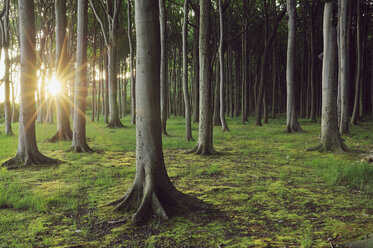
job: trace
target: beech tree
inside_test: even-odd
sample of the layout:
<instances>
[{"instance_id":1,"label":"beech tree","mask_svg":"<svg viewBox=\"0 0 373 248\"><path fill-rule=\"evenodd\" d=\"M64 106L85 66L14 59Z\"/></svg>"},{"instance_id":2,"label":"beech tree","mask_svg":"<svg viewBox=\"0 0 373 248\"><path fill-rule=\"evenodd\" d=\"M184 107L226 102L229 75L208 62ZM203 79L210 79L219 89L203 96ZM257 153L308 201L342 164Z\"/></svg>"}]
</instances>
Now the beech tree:
<instances>
[{"instance_id":1,"label":"beech tree","mask_svg":"<svg viewBox=\"0 0 373 248\"><path fill-rule=\"evenodd\" d=\"M87 34L87 30L88 16L87 12L88 6L88 0L78 0L78 9L77 13L78 17L77 26L77 32L76 67L75 75L74 96L74 107L73 130L72 150L76 152L92 152L92 149L88 145L86 141L86 116L85 112L86 108L86 97L88 92L87 85L87 40L88 42Z\"/></svg>"},{"instance_id":2,"label":"beech tree","mask_svg":"<svg viewBox=\"0 0 373 248\"><path fill-rule=\"evenodd\" d=\"M186 139L188 142L192 140L193 140L191 129L191 115L190 104L188 88L188 54L187 50L188 46L187 36L188 14L188 5L189 1L185 0L184 3L184 17L182 31L183 54L183 89L185 108L185 121L186 135Z\"/></svg>"},{"instance_id":3,"label":"beech tree","mask_svg":"<svg viewBox=\"0 0 373 248\"><path fill-rule=\"evenodd\" d=\"M133 64L134 62L134 56L132 40L132 15L131 4L131 0L127 0L127 4L128 8L127 12L128 22L128 36L130 59L130 64L129 62L130 70L130 78L131 98L131 123L135 125L136 119L136 100L135 87L136 81L135 81Z\"/></svg>"},{"instance_id":4,"label":"beech tree","mask_svg":"<svg viewBox=\"0 0 373 248\"><path fill-rule=\"evenodd\" d=\"M4 54L4 88L5 96L4 100L5 118L5 135L9 135L9 136L13 135L11 123L12 118L12 114L10 106L10 81L9 74L10 68L9 49L10 31L9 20L9 16L10 0L6 0L4 3L3 10L0 14L0 21L1 29L2 43L2 47Z\"/></svg>"},{"instance_id":5,"label":"beech tree","mask_svg":"<svg viewBox=\"0 0 373 248\"><path fill-rule=\"evenodd\" d=\"M41 154L36 143L35 120L36 116L35 99L35 94L37 85L36 64L35 35L36 37L35 27L34 4L34 0L18 0L19 26L19 33L20 57L20 108L19 127L18 146L17 153L15 157L3 163L3 165L10 167L17 166L24 166L56 163L59 161Z\"/></svg>"},{"instance_id":6,"label":"beech tree","mask_svg":"<svg viewBox=\"0 0 373 248\"><path fill-rule=\"evenodd\" d=\"M211 6L210 0L201 0L200 3L199 32L199 79L200 79L199 86L199 103L200 101L199 110L199 125L198 142L195 148L191 151L201 155L208 155L217 153L213 146L213 134L211 100L211 68L210 59L209 32L210 4Z\"/></svg>"},{"instance_id":7,"label":"beech tree","mask_svg":"<svg viewBox=\"0 0 373 248\"><path fill-rule=\"evenodd\" d=\"M347 147L345 146L339 133L337 113L337 95L338 63L337 34L335 22L333 17L335 5L334 0L325 1L323 23L323 45L324 49L323 54L322 79L322 106L321 129L321 144L308 150L331 151L348 151Z\"/></svg>"},{"instance_id":8,"label":"beech tree","mask_svg":"<svg viewBox=\"0 0 373 248\"><path fill-rule=\"evenodd\" d=\"M182 193L175 188L171 182L167 174L164 163L162 147L161 121L160 118L160 42L159 13L157 0L147 0L149 1L135 0L135 7L136 39L136 52L137 56L136 65L137 70L136 99L136 176L133 184L124 196L111 204L116 206L116 210L128 209L127 210L135 209L136 211L132 219L136 223L144 223L154 214L164 219L168 219L170 207L174 208L177 207L185 210L194 207L207 207L202 201Z\"/></svg>"},{"instance_id":9,"label":"beech tree","mask_svg":"<svg viewBox=\"0 0 373 248\"><path fill-rule=\"evenodd\" d=\"M160 87L161 107L161 124L162 132L164 135L168 135L166 128L167 119L168 115L167 96L167 75L168 71L167 64L168 66L167 53L167 37L166 32L167 34L166 24L167 20L166 19L165 0L159 0L159 9L160 25L161 47L161 67L160 77L161 83Z\"/></svg>"},{"instance_id":10,"label":"beech tree","mask_svg":"<svg viewBox=\"0 0 373 248\"><path fill-rule=\"evenodd\" d=\"M56 29L56 78L60 83L61 91L56 96L57 118L57 133L48 141L54 142L64 140L69 142L72 138L72 132L70 126L69 115L69 111L67 89L67 76L69 69L66 50L67 46L66 25L66 1L60 0L55 0L55 7Z\"/></svg>"},{"instance_id":11,"label":"beech tree","mask_svg":"<svg viewBox=\"0 0 373 248\"><path fill-rule=\"evenodd\" d=\"M117 39L118 21L118 17L122 0L107 1L105 6L101 1L100 2L105 14L107 23L106 28L102 19L96 9L97 8L91 0L89 0L95 16L100 24L101 29L105 44L107 49L108 59L108 63L107 68L108 72L108 76L109 104L110 121L108 127L114 128L119 127L124 127L119 118L119 115L117 99L117 84L118 86L117 77L116 55L117 49Z\"/></svg>"},{"instance_id":12,"label":"beech tree","mask_svg":"<svg viewBox=\"0 0 373 248\"><path fill-rule=\"evenodd\" d=\"M287 133L296 132L301 132L303 131L300 126L297 119L296 109L295 92L295 66L296 46L295 48L296 40L296 29L295 25L296 5L296 0L287 0L288 24L288 37L287 60L286 74L287 88L287 124L286 131Z\"/></svg>"}]
</instances>

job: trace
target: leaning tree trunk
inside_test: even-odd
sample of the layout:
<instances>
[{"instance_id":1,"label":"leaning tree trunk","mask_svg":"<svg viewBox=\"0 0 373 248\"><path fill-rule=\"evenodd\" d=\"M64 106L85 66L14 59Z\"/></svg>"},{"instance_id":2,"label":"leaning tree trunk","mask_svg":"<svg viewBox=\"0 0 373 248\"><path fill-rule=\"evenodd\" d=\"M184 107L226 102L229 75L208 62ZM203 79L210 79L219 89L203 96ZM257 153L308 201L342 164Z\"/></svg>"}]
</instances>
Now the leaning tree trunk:
<instances>
[{"instance_id":1,"label":"leaning tree trunk","mask_svg":"<svg viewBox=\"0 0 373 248\"><path fill-rule=\"evenodd\" d=\"M87 31L88 17L87 19L88 0L78 0L78 9L77 16L78 14L77 31L76 68L75 77L74 107L73 130L72 150L76 152L92 152L86 141L86 116L85 112L86 108L87 84Z\"/></svg>"},{"instance_id":2,"label":"leaning tree trunk","mask_svg":"<svg viewBox=\"0 0 373 248\"><path fill-rule=\"evenodd\" d=\"M356 84L355 91L355 95L354 102L353 111L351 119L351 124L354 125L358 124L359 114L359 101L360 97L361 79L362 74L361 72L362 68L361 63L362 65L362 44L361 37L362 39L361 20L361 2L360 0L356 0L357 6L357 11L356 16L357 14L356 32L356 36L357 56L356 77L355 86Z\"/></svg>"},{"instance_id":3,"label":"leaning tree trunk","mask_svg":"<svg viewBox=\"0 0 373 248\"><path fill-rule=\"evenodd\" d=\"M136 103L135 84L136 84L134 76L133 60L133 54L132 35L132 26L131 7L131 0L127 0L128 6L128 10L127 8L128 14L128 37L130 56L130 64L129 62L130 68L130 78L131 84L130 82L131 94L131 123L135 125L136 119Z\"/></svg>"},{"instance_id":4,"label":"leaning tree trunk","mask_svg":"<svg viewBox=\"0 0 373 248\"><path fill-rule=\"evenodd\" d=\"M348 94L348 89L349 69L348 71L349 65L348 55L349 53L348 41L347 20L348 16L349 0L340 0L341 5L340 8L339 23L338 27L340 31L339 32L339 42L340 46L339 50L340 60L340 80L341 92L340 90L341 96L341 116L340 120L339 131L341 135L347 133L349 129L349 123Z\"/></svg>"},{"instance_id":5,"label":"leaning tree trunk","mask_svg":"<svg viewBox=\"0 0 373 248\"><path fill-rule=\"evenodd\" d=\"M2 19L4 20L3 25L3 46L2 48L4 52L4 86L5 96L4 100L5 116L5 135L9 135L9 136L13 135L11 124L12 116L11 108L10 103L10 85L9 72L10 68L9 49L8 50L9 44L9 6L10 8L9 1L11 0L7 0L4 4L6 9L4 18Z\"/></svg>"},{"instance_id":6,"label":"leaning tree trunk","mask_svg":"<svg viewBox=\"0 0 373 248\"><path fill-rule=\"evenodd\" d=\"M154 214L164 219L168 219L170 207L175 208L180 208L185 210L191 207L204 207L205 205L199 200L182 193L175 188L168 177L164 163L162 147L161 122L160 119L160 45L158 11L158 5L157 0L152 0L144 1L136 0L135 5L135 11L137 55L137 79L136 92L137 98L136 107L137 111L136 130L136 164L137 162L135 181L124 197L114 202L117 210L126 209L135 209L136 211L132 219L136 223L144 223Z\"/></svg>"},{"instance_id":7,"label":"leaning tree trunk","mask_svg":"<svg viewBox=\"0 0 373 248\"><path fill-rule=\"evenodd\" d=\"M224 46L223 48L224 42L224 28L223 17L222 0L218 0L219 16L219 28L220 32L219 41L219 55L220 81L220 119L222 127L223 132L225 131L229 131L229 129L227 125L224 113L225 109L225 98L224 89L225 85L224 84L225 80L224 73Z\"/></svg>"},{"instance_id":8,"label":"leaning tree trunk","mask_svg":"<svg viewBox=\"0 0 373 248\"><path fill-rule=\"evenodd\" d=\"M60 82L61 86L61 92L56 95L57 119L57 133L53 137L48 140L51 142L66 141L70 141L72 138L72 132L70 127L69 114L68 107L69 109L67 90L67 84L68 70L69 66L67 61L66 44L67 40L66 39L66 1L60 0L56 0L55 3L56 29L56 79Z\"/></svg>"},{"instance_id":9,"label":"leaning tree trunk","mask_svg":"<svg viewBox=\"0 0 373 248\"><path fill-rule=\"evenodd\" d=\"M196 152L197 154L204 155L217 154L213 146L212 114L211 95L211 76L210 71L209 34L210 1L211 0L200 0L200 15L199 44L199 53L200 63L199 71L200 85L200 100L199 111L200 109L199 118L199 129L198 142L195 148L190 152Z\"/></svg>"},{"instance_id":10,"label":"leaning tree trunk","mask_svg":"<svg viewBox=\"0 0 373 248\"><path fill-rule=\"evenodd\" d=\"M18 148L17 153L15 157L5 162L3 165L10 167L19 166L25 166L43 164L57 163L59 161L45 156L39 152L36 141L35 122L36 115L35 102L35 93L37 85L36 63L35 44L35 35L34 2L30 0L18 0L19 26L19 41L21 53L20 54L21 69L20 74L20 110Z\"/></svg>"},{"instance_id":11,"label":"leaning tree trunk","mask_svg":"<svg viewBox=\"0 0 373 248\"><path fill-rule=\"evenodd\" d=\"M184 20L182 29L183 57L183 89L185 108L185 121L186 135L186 139L188 142L192 140L193 140L191 128L191 116L190 103L188 89L188 64L187 41L188 43L187 36L188 14L188 0L185 0L184 5ZM162 93L161 96L162 98Z\"/></svg>"},{"instance_id":12,"label":"leaning tree trunk","mask_svg":"<svg viewBox=\"0 0 373 248\"><path fill-rule=\"evenodd\" d=\"M322 108L321 131L321 144L318 146L308 150L331 151L346 151L347 149L343 142L338 129L337 104L337 92L338 70L337 32L333 20L333 8L335 7L333 2L326 2L324 9L323 32L323 45L324 49L323 56L322 79Z\"/></svg>"},{"instance_id":13,"label":"leaning tree trunk","mask_svg":"<svg viewBox=\"0 0 373 248\"><path fill-rule=\"evenodd\" d=\"M295 27L296 1L294 0L287 0L288 24L288 37L287 60L286 74L287 88L287 122L286 133L299 132L303 131L300 126L297 119L296 109L295 92L295 67L296 45L295 47L296 41L296 25Z\"/></svg>"},{"instance_id":14,"label":"leaning tree trunk","mask_svg":"<svg viewBox=\"0 0 373 248\"><path fill-rule=\"evenodd\" d=\"M168 110L167 101L167 63L168 65L167 56L167 47L166 30L167 32L166 25L166 24L165 1L166 0L159 0L160 21L161 49L161 73L160 77L161 83L160 89L161 89L160 95L161 99L161 124L162 132L164 135L168 135L166 128L168 114L167 116L167 108Z\"/></svg>"}]
</instances>

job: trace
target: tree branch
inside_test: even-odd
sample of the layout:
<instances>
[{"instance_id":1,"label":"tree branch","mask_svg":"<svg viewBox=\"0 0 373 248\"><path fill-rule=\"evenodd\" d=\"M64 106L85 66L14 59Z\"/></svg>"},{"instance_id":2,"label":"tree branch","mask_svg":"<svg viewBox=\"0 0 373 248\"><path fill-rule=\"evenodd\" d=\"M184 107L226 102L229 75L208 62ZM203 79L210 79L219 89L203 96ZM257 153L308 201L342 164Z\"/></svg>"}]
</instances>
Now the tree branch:
<instances>
[{"instance_id":1,"label":"tree branch","mask_svg":"<svg viewBox=\"0 0 373 248\"><path fill-rule=\"evenodd\" d=\"M96 18L100 24L104 39L106 47L107 46L109 45L107 38L107 36L105 30L104 25L96 10L96 8L95 8L93 3L92 0L89 0L91 6L93 11Z\"/></svg>"}]
</instances>

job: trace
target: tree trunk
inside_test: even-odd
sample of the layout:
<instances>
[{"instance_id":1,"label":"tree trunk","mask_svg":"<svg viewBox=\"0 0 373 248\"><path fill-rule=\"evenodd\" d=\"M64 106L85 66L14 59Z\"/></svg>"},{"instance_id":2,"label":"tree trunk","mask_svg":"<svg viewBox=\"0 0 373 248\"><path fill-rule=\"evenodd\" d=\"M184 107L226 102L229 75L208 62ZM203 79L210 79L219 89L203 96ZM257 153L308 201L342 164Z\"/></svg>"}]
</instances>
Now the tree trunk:
<instances>
[{"instance_id":1,"label":"tree trunk","mask_svg":"<svg viewBox=\"0 0 373 248\"><path fill-rule=\"evenodd\" d=\"M97 95L96 114L96 119L97 123L99 121L101 105L101 98L102 80L102 60L103 59L99 58L99 72L98 89ZM100 54L102 50L102 46L100 46Z\"/></svg>"},{"instance_id":2,"label":"tree trunk","mask_svg":"<svg viewBox=\"0 0 373 248\"><path fill-rule=\"evenodd\" d=\"M128 10L127 8L128 14L128 38L130 54L130 67L131 93L131 124L135 125L136 121L136 103L135 84L134 71L133 64L134 58L133 53L132 34L132 26L131 7L131 0L127 0L128 6Z\"/></svg>"},{"instance_id":3,"label":"tree trunk","mask_svg":"<svg viewBox=\"0 0 373 248\"><path fill-rule=\"evenodd\" d=\"M34 2L29 0L18 0L19 26L19 31L20 57L21 63L20 68L20 108L19 131L18 140L19 140L17 153L15 157L2 164L8 167L25 166L43 164L58 163L58 160L52 159L45 156L39 152L36 141L35 124L36 113L35 104L35 93L37 85L35 45L36 44L35 39L36 32L35 31Z\"/></svg>"},{"instance_id":4,"label":"tree trunk","mask_svg":"<svg viewBox=\"0 0 373 248\"><path fill-rule=\"evenodd\" d=\"M225 83L224 70L224 28L223 17L222 0L218 0L219 16L219 29L220 33L219 38L219 64L220 88L220 120L222 127L223 132L225 131L229 131L229 129L226 122L225 115L225 95L224 91L225 87L224 81Z\"/></svg>"},{"instance_id":5,"label":"tree trunk","mask_svg":"<svg viewBox=\"0 0 373 248\"><path fill-rule=\"evenodd\" d=\"M200 103L199 110L200 108L199 119L199 128L198 143L195 148L191 151L201 155L208 155L217 153L213 146L213 139L211 101L211 75L210 71L211 67L210 63L209 42L209 28L210 6L210 0L200 0L200 16L199 45L199 51L200 65L199 69L200 77L200 86Z\"/></svg>"},{"instance_id":6,"label":"tree trunk","mask_svg":"<svg viewBox=\"0 0 373 248\"><path fill-rule=\"evenodd\" d=\"M188 142L192 140L193 140L191 129L191 115L190 104L188 88L188 52L187 35L188 29L187 31L188 25L188 0L185 0L184 5L184 20L182 29L183 57L183 92L184 96L185 112L185 117L186 139Z\"/></svg>"},{"instance_id":7,"label":"tree trunk","mask_svg":"<svg viewBox=\"0 0 373 248\"><path fill-rule=\"evenodd\" d=\"M5 14L3 18L3 26L2 30L3 34L2 47L4 54L4 86L5 96L4 100L5 116L5 135L9 136L13 135L11 124L12 116L10 104L10 85L9 72L10 68L9 51L8 49L9 45L9 6L10 8L9 1L11 0L8 0L4 2L4 4L6 9Z\"/></svg>"},{"instance_id":8,"label":"tree trunk","mask_svg":"<svg viewBox=\"0 0 373 248\"><path fill-rule=\"evenodd\" d=\"M356 33L356 40L357 52L356 50L357 56L356 76L355 85L356 85L355 90L355 94L353 111L351 119L351 125L355 125L358 124L359 114L359 106L360 92L361 84L362 56L362 51L361 44L362 46L361 38L362 34L361 29L361 2L360 0L356 0L357 8L356 6L357 10L356 16L357 14Z\"/></svg>"},{"instance_id":9,"label":"tree trunk","mask_svg":"<svg viewBox=\"0 0 373 248\"><path fill-rule=\"evenodd\" d=\"M87 66L86 68L87 60L87 31L88 17L87 11L88 7L87 0L78 0L78 10L77 35L76 64L75 81L74 106L73 131L72 150L76 152L92 152L86 141L86 116L85 112L86 108L87 84Z\"/></svg>"},{"instance_id":10,"label":"tree trunk","mask_svg":"<svg viewBox=\"0 0 373 248\"><path fill-rule=\"evenodd\" d=\"M198 122L199 120L199 49L198 47L199 43L198 38L199 40L199 30L196 28L194 28L193 37L193 61L194 70L193 68L194 73L194 77L193 79L195 92L194 90L194 94L193 113L193 122ZM199 23L199 12L197 12L196 15L196 22Z\"/></svg>"},{"instance_id":11,"label":"tree trunk","mask_svg":"<svg viewBox=\"0 0 373 248\"><path fill-rule=\"evenodd\" d=\"M169 206L177 207L185 209L189 207L201 207L205 206L200 200L193 198L178 191L172 184L167 174L163 157L160 112L160 47L158 11L158 4L156 0L146 1L142 1L136 0L135 9L137 56L137 82L136 89L137 101L136 106L137 110L136 131L136 164L137 162L135 181L124 197L114 202L117 210L126 209L135 209L136 211L132 219L136 223L144 223L154 214L164 219L168 219L169 213ZM152 30L155 32L148 32Z\"/></svg>"},{"instance_id":12,"label":"tree trunk","mask_svg":"<svg viewBox=\"0 0 373 248\"><path fill-rule=\"evenodd\" d=\"M56 0L55 3L56 29L56 66L57 64L56 73L56 78L61 85L61 92L56 96L57 118L57 133L53 137L49 139L50 142L67 141L72 140L72 132L70 127L68 105L67 96L67 84L66 82L68 67L66 48L67 37L66 34L66 1L60 0Z\"/></svg>"},{"instance_id":13,"label":"tree trunk","mask_svg":"<svg viewBox=\"0 0 373 248\"><path fill-rule=\"evenodd\" d=\"M159 15L160 19L161 51L161 72L160 76L161 84L160 88L161 90L160 94L161 100L161 124L162 132L164 135L168 135L166 128L167 120L167 107L168 109L167 102L167 63L168 65L167 58L167 46L166 31L167 33L166 24L166 19L165 0L159 0L159 11L160 11Z\"/></svg>"},{"instance_id":14,"label":"tree trunk","mask_svg":"<svg viewBox=\"0 0 373 248\"><path fill-rule=\"evenodd\" d=\"M214 104L213 113L213 125L216 126L221 126L220 115L220 97L219 93L220 85L220 73L219 62L218 58L216 59L215 74L214 95Z\"/></svg>"},{"instance_id":15,"label":"tree trunk","mask_svg":"<svg viewBox=\"0 0 373 248\"><path fill-rule=\"evenodd\" d=\"M341 110L339 130L340 134L342 135L347 133L349 129L349 118L348 99L349 97L348 92L349 86L348 88L349 70L349 55L348 38L349 40L347 29L347 20L348 16L349 0L341 0L341 2L338 29L339 27L339 43L340 49L339 47L340 69L340 84L341 88L340 92L341 106Z\"/></svg>"},{"instance_id":16,"label":"tree trunk","mask_svg":"<svg viewBox=\"0 0 373 248\"><path fill-rule=\"evenodd\" d=\"M246 31L242 33L242 57L241 55L242 61L242 88L241 105L241 109L242 123L244 123L248 121L248 111L249 107L248 100L248 89L247 68L248 64L247 63L247 33ZM246 6L244 2L244 11L246 8Z\"/></svg>"},{"instance_id":17,"label":"tree trunk","mask_svg":"<svg viewBox=\"0 0 373 248\"><path fill-rule=\"evenodd\" d=\"M277 60L276 51L276 47L274 44L272 47L273 55L272 68L273 78L272 99L271 118L274 119L276 118L276 105L278 104L276 101L277 79Z\"/></svg>"},{"instance_id":18,"label":"tree trunk","mask_svg":"<svg viewBox=\"0 0 373 248\"><path fill-rule=\"evenodd\" d=\"M333 2L326 2L324 9L323 32L323 45L324 49L323 54L322 81L322 108L321 131L321 144L318 146L308 150L333 151L346 151L347 147L344 145L339 133L338 127L337 108L337 90L338 68L338 57L336 28L333 22L333 8L335 7Z\"/></svg>"},{"instance_id":19,"label":"tree trunk","mask_svg":"<svg viewBox=\"0 0 373 248\"><path fill-rule=\"evenodd\" d=\"M296 4L295 0L287 0L288 24L288 36L287 59L286 75L287 87L287 122L286 133L299 132L303 131L300 126L297 119L296 109L295 90L295 71L296 41L296 25L295 27Z\"/></svg>"},{"instance_id":20,"label":"tree trunk","mask_svg":"<svg viewBox=\"0 0 373 248\"><path fill-rule=\"evenodd\" d=\"M104 101L104 106L105 104L104 111L104 122L107 124L109 124L109 79L108 74L109 76L108 69L108 54L105 54L104 57L104 69L105 77L104 84L105 82L104 91L104 96L105 94Z\"/></svg>"}]
</instances>

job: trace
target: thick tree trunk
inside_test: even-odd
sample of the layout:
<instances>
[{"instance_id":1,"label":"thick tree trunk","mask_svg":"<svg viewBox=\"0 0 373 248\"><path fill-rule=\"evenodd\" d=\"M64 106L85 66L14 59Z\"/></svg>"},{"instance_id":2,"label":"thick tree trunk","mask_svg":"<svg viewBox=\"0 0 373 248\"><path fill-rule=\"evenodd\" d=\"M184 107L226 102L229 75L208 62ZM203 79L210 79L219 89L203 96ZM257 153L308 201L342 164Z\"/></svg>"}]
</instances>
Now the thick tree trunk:
<instances>
[{"instance_id":1,"label":"thick tree trunk","mask_svg":"<svg viewBox=\"0 0 373 248\"><path fill-rule=\"evenodd\" d=\"M357 52L356 50L357 56L356 76L355 85L355 95L354 102L353 111L351 119L351 125L355 125L358 124L359 114L359 105L360 93L361 83L362 57L362 51L361 44L362 46L361 38L362 34L361 25L361 2L360 0L356 0L357 7L357 11L356 16L357 14L356 33L356 40Z\"/></svg>"},{"instance_id":2,"label":"thick tree trunk","mask_svg":"<svg viewBox=\"0 0 373 248\"><path fill-rule=\"evenodd\" d=\"M191 151L201 155L208 155L217 153L213 146L213 139L211 101L211 80L210 66L209 39L209 28L210 6L210 0L200 0L200 19L199 42L199 47L200 69L199 68L200 77L200 103L199 110L200 108L199 119L199 128L198 143L195 148Z\"/></svg>"},{"instance_id":3,"label":"thick tree trunk","mask_svg":"<svg viewBox=\"0 0 373 248\"><path fill-rule=\"evenodd\" d=\"M132 34L132 19L131 14L132 16L131 9L131 0L127 0L128 6L128 10L127 8L128 13L127 18L128 16L128 38L130 54L130 76L131 86L130 84L131 90L131 124L135 125L136 121L136 103L135 84L134 71L133 64L134 58L133 53Z\"/></svg>"},{"instance_id":4,"label":"thick tree trunk","mask_svg":"<svg viewBox=\"0 0 373 248\"><path fill-rule=\"evenodd\" d=\"M186 139L188 142L192 140L193 140L191 129L191 115L190 104L188 88L188 55L187 51L188 45L187 35L188 29L187 31L188 23L188 0L185 0L184 5L184 20L182 29L183 57L183 92L184 96L185 112L185 117ZM162 93L161 96L162 98Z\"/></svg>"},{"instance_id":5,"label":"thick tree trunk","mask_svg":"<svg viewBox=\"0 0 373 248\"><path fill-rule=\"evenodd\" d=\"M34 2L30 0L18 0L19 26L19 40L21 53L20 58L21 61L20 82L21 87L20 92L20 111L18 147L17 153L15 157L5 162L3 165L10 167L35 165L40 164L58 163L58 160L52 159L45 156L39 152L36 141L35 124L36 113L35 104L35 93L37 85L36 65L35 42L35 35Z\"/></svg>"},{"instance_id":6,"label":"thick tree trunk","mask_svg":"<svg viewBox=\"0 0 373 248\"><path fill-rule=\"evenodd\" d=\"M337 90L338 68L338 57L336 28L333 22L333 14L334 2L326 2L324 9L323 32L323 45L324 49L323 54L322 83L322 108L321 131L321 144L318 146L308 150L333 151L346 151L347 147L344 145L339 133L338 127L337 108Z\"/></svg>"},{"instance_id":7,"label":"thick tree trunk","mask_svg":"<svg viewBox=\"0 0 373 248\"><path fill-rule=\"evenodd\" d=\"M340 5L339 26L338 24L339 31L339 48L340 68L340 87L341 111L340 120L339 131L341 135L347 133L349 129L349 118L348 97L349 99L348 91L349 87L348 83L349 75L349 55L348 38L349 40L347 29L347 20L348 16L349 0L340 0L341 6Z\"/></svg>"},{"instance_id":8,"label":"thick tree trunk","mask_svg":"<svg viewBox=\"0 0 373 248\"><path fill-rule=\"evenodd\" d=\"M66 1L60 0L56 0L55 3L56 29L56 66L57 64L56 73L56 79L60 82L61 86L61 92L56 96L57 118L57 133L53 137L48 140L51 142L57 142L62 140L66 141L70 141L72 138L72 131L70 127L69 116L69 110L68 112L69 105L67 99L68 98L67 91L67 81L66 81L68 70L66 47L67 38L66 33Z\"/></svg>"},{"instance_id":9,"label":"thick tree trunk","mask_svg":"<svg viewBox=\"0 0 373 248\"><path fill-rule=\"evenodd\" d=\"M158 12L158 4L156 0L146 1L142 1L136 0L135 9L137 56L137 82L136 89L137 101L136 106L137 110L136 131L136 164L137 162L135 181L124 197L114 202L117 210L126 209L135 209L136 211L132 219L136 223L144 223L154 214L164 219L168 219L170 206L186 209L190 207L202 207L206 206L200 200L193 198L178 191L172 184L167 174L164 163L163 157L160 112L160 48ZM152 30L155 32L148 32Z\"/></svg>"},{"instance_id":10,"label":"thick tree trunk","mask_svg":"<svg viewBox=\"0 0 373 248\"><path fill-rule=\"evenodd\" d=\"M287 85L287 122L286 133L299 132L303 131L300 126L297 119L296 109L295 90L295 66L296 46L295 48L296 42L296 28L295 24L296 4L295 0L287 0L288 24L288 34L287 57L286 77Z\"/></svg>"},{"instance_id":11,"label":"thick tree trunk","mask_svg":"<svg viewBox=\"0 0 373 248\"><path fill-rule=\"evenodd\" d=\"M87 10L88 6L87 1L89 0L78 0L78 8L77 37L76 62L75 83L74 106L73 131L72 150L76 152L92 152L86 141L86 116L85 112L86 108L87 84L87 31L88 17Z\"/></svg>"},{"instance_id":12,"label":"thick tree trunk","mask_svg":"<svg viewBox=\"0 0 373 248\"><path fill-rule=\"evenodd\" d=\"M164 135L168 135L166 128L167 120L167 107L168 109L167 102L167 64L168 66L167 57L167 46L166 31L167 33L166 24L166 19L165 0L159 0L159 6L160 16L159 14L160 19L161 51L161 72L160 76L161 84L160 88L161 92L160 91L161 103L161 124L162 132Z\"/></svg>"}]
</instances>

